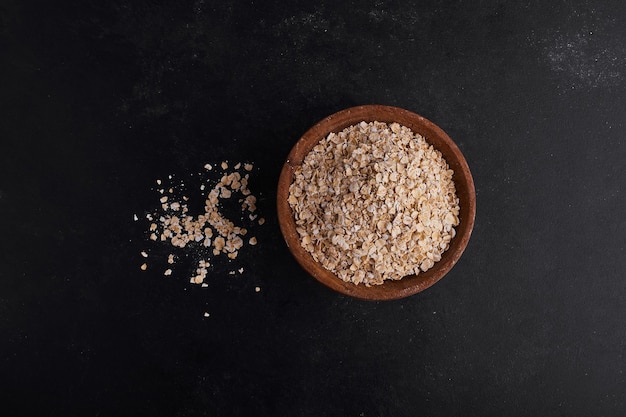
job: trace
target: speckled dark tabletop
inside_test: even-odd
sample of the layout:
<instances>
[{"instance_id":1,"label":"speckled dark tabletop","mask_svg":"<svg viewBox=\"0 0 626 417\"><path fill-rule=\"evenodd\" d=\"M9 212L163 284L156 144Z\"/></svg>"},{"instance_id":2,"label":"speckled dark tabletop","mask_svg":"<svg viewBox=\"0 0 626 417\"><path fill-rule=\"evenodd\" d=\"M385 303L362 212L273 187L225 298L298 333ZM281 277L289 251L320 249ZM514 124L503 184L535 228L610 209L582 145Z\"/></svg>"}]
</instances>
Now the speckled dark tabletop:
<instances>
[{"instance_id":1,"label":"speckled dark tabletop","mask_svg":"<svg viewBox=\"0 0 626 417\"><path fill-rule=\"evenodd\" d=\"M0 392L2 415L159 416L231 415L304 416L530 416L537 415L626 416L626 279L626 169L626 9L622 1L381 1L289 2L197 1L193 2L119 1L57 2L8 0L0 3L0 247ZM460 261L445 278L421 294L391 302L364 302L334 293L306 274L292 258L279 232L274 201L280 168L293 143L313 124L340 109L370 103L398 106L420 114L442 127L462 149L475 179L478 206L474 233ZM234 262L215 261L203 287L189 283L197 253L183 250L171 276L162 275L169 249L148 240L146 214L159 207L156 178L195 187L206 163L217 164L224 160L254 162L249 183L266 224L253 228L259 245L244 247ZM225 205L223 214L238 221L238 207ZM141 272L142 250L150 251L150 268Z\"/></svg>"}]
</instances>

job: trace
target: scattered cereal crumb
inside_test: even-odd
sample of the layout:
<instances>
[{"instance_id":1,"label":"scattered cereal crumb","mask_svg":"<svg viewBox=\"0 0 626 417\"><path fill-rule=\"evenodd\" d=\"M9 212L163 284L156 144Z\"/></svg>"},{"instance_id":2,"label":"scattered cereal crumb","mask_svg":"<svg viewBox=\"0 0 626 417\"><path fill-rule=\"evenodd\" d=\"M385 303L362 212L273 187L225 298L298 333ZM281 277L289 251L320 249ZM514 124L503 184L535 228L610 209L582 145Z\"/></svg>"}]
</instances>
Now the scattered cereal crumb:
<instances>
[{"instance_id":1,"label":"scattered cereal crumb","mask_svg":"<svg viewBox=\"0 0 626 417\"><path fill-rule=\"evenodd\" d=\"M145 271L147 268L147 264L145 263L143 263L140 267L141 270Z\"/></svg>"},{"instance_id":2,"label":"scattered cereal crumb","mask_svg":"<svg viewBox=\"0 0 626 417\"><path fill-rule=\"evenodd\" d=\"M255 237L251 237L249 240L249 244L252 245L256 245L257 243L257 238Z\"/></svg>"},{"instance_id":3,"label":"scattered cereal crumb","mask_svg":"<svg viewBox=\"0 0 626 417\"><path fill-rule=\"evenodd\" d=\"M258 224L261 225L263 225L265 223L265 219L262 217L258 220Z\"/></svg>"},{"instance_id":4,"label":"scattered cereal crumb","mask_svg":"<svg viewBox=\"0 0 626 417\"><path fill-rule=\"evenodd\" d=\"M148 256L148 254L144 251L141 252L142 257L147 258Z\"/></svg>"},{"instance_id":5,"label":"scattered cereal crumb","mask_svg":"<svg viewBox=\"0 0 626 417\"><path fill-rule=\"evenodd\" d=\"M149 226L150 240L166 242L176 248L191 248L190 250L200 250L203 256L214 256L225 255L231 262L241 256L240 249L245 246L243 238L249 232L246 228L239 226L223 216L220 210L222 200L236 197L241 206L242 214L247 211L253 220L257 220L259 215L253 214L257 209L256 204L257 200L248 188L249 174L242 174L239 169L252 170L252 164L238 162L232 168L236 171L228 172L229 162L224 160L220 165L225 172L214 186L210 185L210 180L202 180L199 193L204 200L204 213L196 215L188 214L187 202L190 197L176 193L184 188L183 181L167 184L167 180L157 182L161 206L158 211L145 215L150 221ZM194 274L190 274L190 283L208 287L209 285L205 282L210 264L207 260L200 260ZM233 262L233 270L228 272L230 275L243 274L245 268L240 268ZM175 253L168 253L167 262L170 266L176 262ZM166 267L164 275L173 275L173 268ZM252 238L247 241L252 245L256 245L256 238ZM204 168L209 171L214 167L210 164L205 164ZM147 257L149 252L143 251L142 256ZM148 267L145 263L142 270ZM170 180L175 176L169 175Z\"/></svg>"},{"instance_id":6,"label":"scattered cereal crumb","mask_svg":"<svg viewBox=\"0 0 626 417\"><path fill-rule=\"evenodd\" d=\"M227 199L230 198L232 194L230 190L226 188L222 188L221 190L220 197L223 198Z\"/></svg>"},{"instance_id":7,"label":"scattered cereal crumb","mask_svg":"<svg viewBox=\"0 0 626 417\"><path fill-rule=\"evenodd\" d=\"M255 292L257 292L257 293L261 291L261 288L257 286L255 288Z\"/></svg>"},{"instance_id":8,"label":"scattered cereal crumb","mask_svg":"<svg viewBox=\"0 0 626 417\"><path fill-rule=\"evenodd\" d=\"M156 180L157 185L161 185L162 183L163 182L159 179Z\"/></svg>"},{"instance_id":9,"label":"scattered cereal crumb","mask_svg":"<svg viewBox=\"0 0 626 417\"><path fill-rule=\"evenodd\" d=\"M204 312L204 317L208 317L211 315L207 312Z\"/></svg>"},{"instance_id":10,"label":"scattered cereal crumb","mask_svg":"<svg viewBox=\"0 0 626 417\"><path fill-rule=\"evenodd\" d=\"M204 260L200 260L198 263L198 267L196 270L197 275L196 275L190 279L190 282L196 284L202 284L207 275L208 271L207 269L210 265L210 263Z\"/></svg>"},{"instance_id":11,"label":"scattered cereal crumb","mask_svg":"<svg viewBox=\"0 0 626 417\"><path fill-rule=\"evenodd\" d=\"M242 205L242 209L243 209L247 208L249 212L253 212L256 211L256 197L251 195L248 195L245 199L243 204Z\"/></svg>"},{"instance_id":12,"label":"scattered cereal crumb","mask_svg":"<svg viewBox=\"0 0 626 417\"><path fill-rule=\"evenodd\" d=\"M138 216L135 214L133 214L133 219L134 221L138 221Z\"/></svg>"}]
</instances>

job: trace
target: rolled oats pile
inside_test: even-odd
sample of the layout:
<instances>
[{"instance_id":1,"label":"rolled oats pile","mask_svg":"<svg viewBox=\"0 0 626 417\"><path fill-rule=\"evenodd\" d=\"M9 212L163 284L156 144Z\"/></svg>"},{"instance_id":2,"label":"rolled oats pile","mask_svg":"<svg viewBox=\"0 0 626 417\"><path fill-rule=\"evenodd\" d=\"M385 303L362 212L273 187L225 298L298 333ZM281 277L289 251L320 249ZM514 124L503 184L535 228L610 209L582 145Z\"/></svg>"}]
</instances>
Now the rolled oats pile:
<instances>
[{"instance_id":1,"label":"rolled oats pile","mask_svg":"<svg viewBox=\"0 0 626 417\"><path fill-rule=\"evenodd\" d=\"M296 170L294 180L290 187L289 202L295 217L296 226L303 248L309 252L316 261L345 281L368 286L382 284L384 280L398 280L406 276L426 271L439 261L456 233L454 227L459 224L459 201L452 178L454 174L440 152L427 143L424 137L397 123L362 122L337 133L331 133L314 147Z\"/></svg>"}]
</instances>

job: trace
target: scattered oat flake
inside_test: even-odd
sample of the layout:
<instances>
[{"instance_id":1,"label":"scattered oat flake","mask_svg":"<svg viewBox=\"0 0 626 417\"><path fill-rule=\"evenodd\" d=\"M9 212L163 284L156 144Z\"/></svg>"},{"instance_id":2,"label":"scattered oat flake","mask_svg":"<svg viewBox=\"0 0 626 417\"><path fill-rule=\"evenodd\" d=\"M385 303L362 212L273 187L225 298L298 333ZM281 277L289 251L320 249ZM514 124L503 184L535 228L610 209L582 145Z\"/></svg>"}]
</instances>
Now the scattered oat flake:
<instances>
[{"instance_id":1,"label":"scattered oat flake","mask_svg":"<svg viewBox=\"0 0 626 417\"><path fill-rule=\"evenodd\" d=\"M133 219L134 221L138 221L138 216L135 214L133 214Z\"/></svg>"},{"instance_id":2,"label":"scattered oat flake","mask_svg":"<svg viewBox=\"0 0 626 417\"><path fill-rule=\"evenodd\" d=\"M263 225L265 223L265 219L262 217L261 217L258 222L259 225Z\"/></svg>"},{"instance_id":3,"label":"scattered oat flake","mask_svg":"<svg viewBox=\"0 0 626 417\"><path fill-rule=\"evenodd\" d=\"M236 198L241 207L242 214L247 211L253 221L259 217L252 213L256 211L256 198L248 188L249 174L244 175L238 169L252 170L252 164L237 163L233 167L234 171L228 171L229 165L226 160L220 164L224 171L221 178L213 178L219 181L213 185L211 179L203 178L199 195L204 201L204 211L198 214L190 214L186 202L190 200L188 196L176 194L184 189L184 182L176 180L176 185L159 180L158 185L167 184L158 189L161 206L157 212L145 215L150 221L148 229L150 240L163 242L185 253L179 256L203 256L189 279L190 283L208 287L205 281L208 274L211 256L223 256L231 261L233 270L227 273L231 275L243 274L245 268L236 266L234 260L241 256L245 242L243 238L249 231L241 225L237 225L220 212L221 202L229 198ZM167 264L172 265L179 255L175 252L167 254ZM175 274L173 269L166 267L163 274L167 276ZM258 241L254 237L248 240L249 245L255 245ZM210 164L205 164L204 168L209 171L214 167ZM147 257L148 251L143 251L142 256ZM148 268L145 263L142 269ZM170 180L175 176L169 175Z\"/></svg>"},{"instance_id":4,"label":"scattered oat flake","mask_svg":"<svg viewBox=\"0 0 626 417\"><path fill-rule=\"evenodd\" d=\"M211 315L207 312L204 312L204 317L208 317Z\"/></svg>"},{"instance_id":5,"label":"scattered oat flake","mask_svg":"<svg viewBox=\"0 0 626 417\"><path fill-rule=\"evenodd\" d=\"M261 288L257 286L255 288L255 292L257 292L257 293L261 291Z\"/></svg>"},{"instance_id":6,"label":"scattered oat flake","mask_svg":"<svg viewBox=\"0 0 626 417\"><path fill-rule=\"evenodd\" d=\"M141 252L142 257L147 258L148 256L148 254L144 251Z\"/></svg>"},{"instance_id":7,"label":"scattered oat flake","mask_svg":"<svg viewBox=\"0 0 626 417\"><path fill-rule=\"evenodd\" d=\"M157 185L161 185L162 183L163 182L159 179L156 180Z\"/></svg>"},{"instance_id":8,"label":"scattered oat flake","mask_svg":"<svg viewBox=\"0 0 626 417\"><path fill-rule=\"evenodd\" d=\"M140 267L141 270L145 271L147 268L147 264L145 263L143 263Z\"/></svg>"}]
</instances>

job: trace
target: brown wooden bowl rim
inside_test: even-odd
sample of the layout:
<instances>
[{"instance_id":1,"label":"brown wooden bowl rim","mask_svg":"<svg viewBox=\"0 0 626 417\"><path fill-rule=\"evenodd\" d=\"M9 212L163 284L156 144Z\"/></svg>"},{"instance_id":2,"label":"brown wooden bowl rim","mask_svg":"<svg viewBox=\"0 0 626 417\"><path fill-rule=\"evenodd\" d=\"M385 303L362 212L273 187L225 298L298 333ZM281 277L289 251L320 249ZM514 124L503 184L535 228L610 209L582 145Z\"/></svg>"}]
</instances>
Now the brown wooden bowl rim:
<instances>
[{"instance_id":1,"label":"brown wooden bowl rim","mask_svg":"<svg viewBox=\"0 0 626 417\"><path fill-rule=\"evenodd\" d=\"M323 119L310 128L296 143L290 152L282 168L278 184L277 197L277 211L280 228L287 246L300 265L319 282L340 293L365 300L390 300L403 298L423 291L434 284L450 271L460 258L468 243L474 226L476 207L474 182L466 160L458 147L442 129L427 119L417 114L401 108L376 104L358 106L342 110ZM455 173L453 177L460 202L460 223L456 230L457 234L451 241L450 246L433 268L417 275L410 275L396 281L386 280L383 284L369 287L344 281L315 261L309 253L301 246L292 211L287 200L295 169L302 164L303 159L314 146L331 132L337 132L362 121L397 122L424 136L428 142L441 152Z\"/></svg>"}]
</instances>

